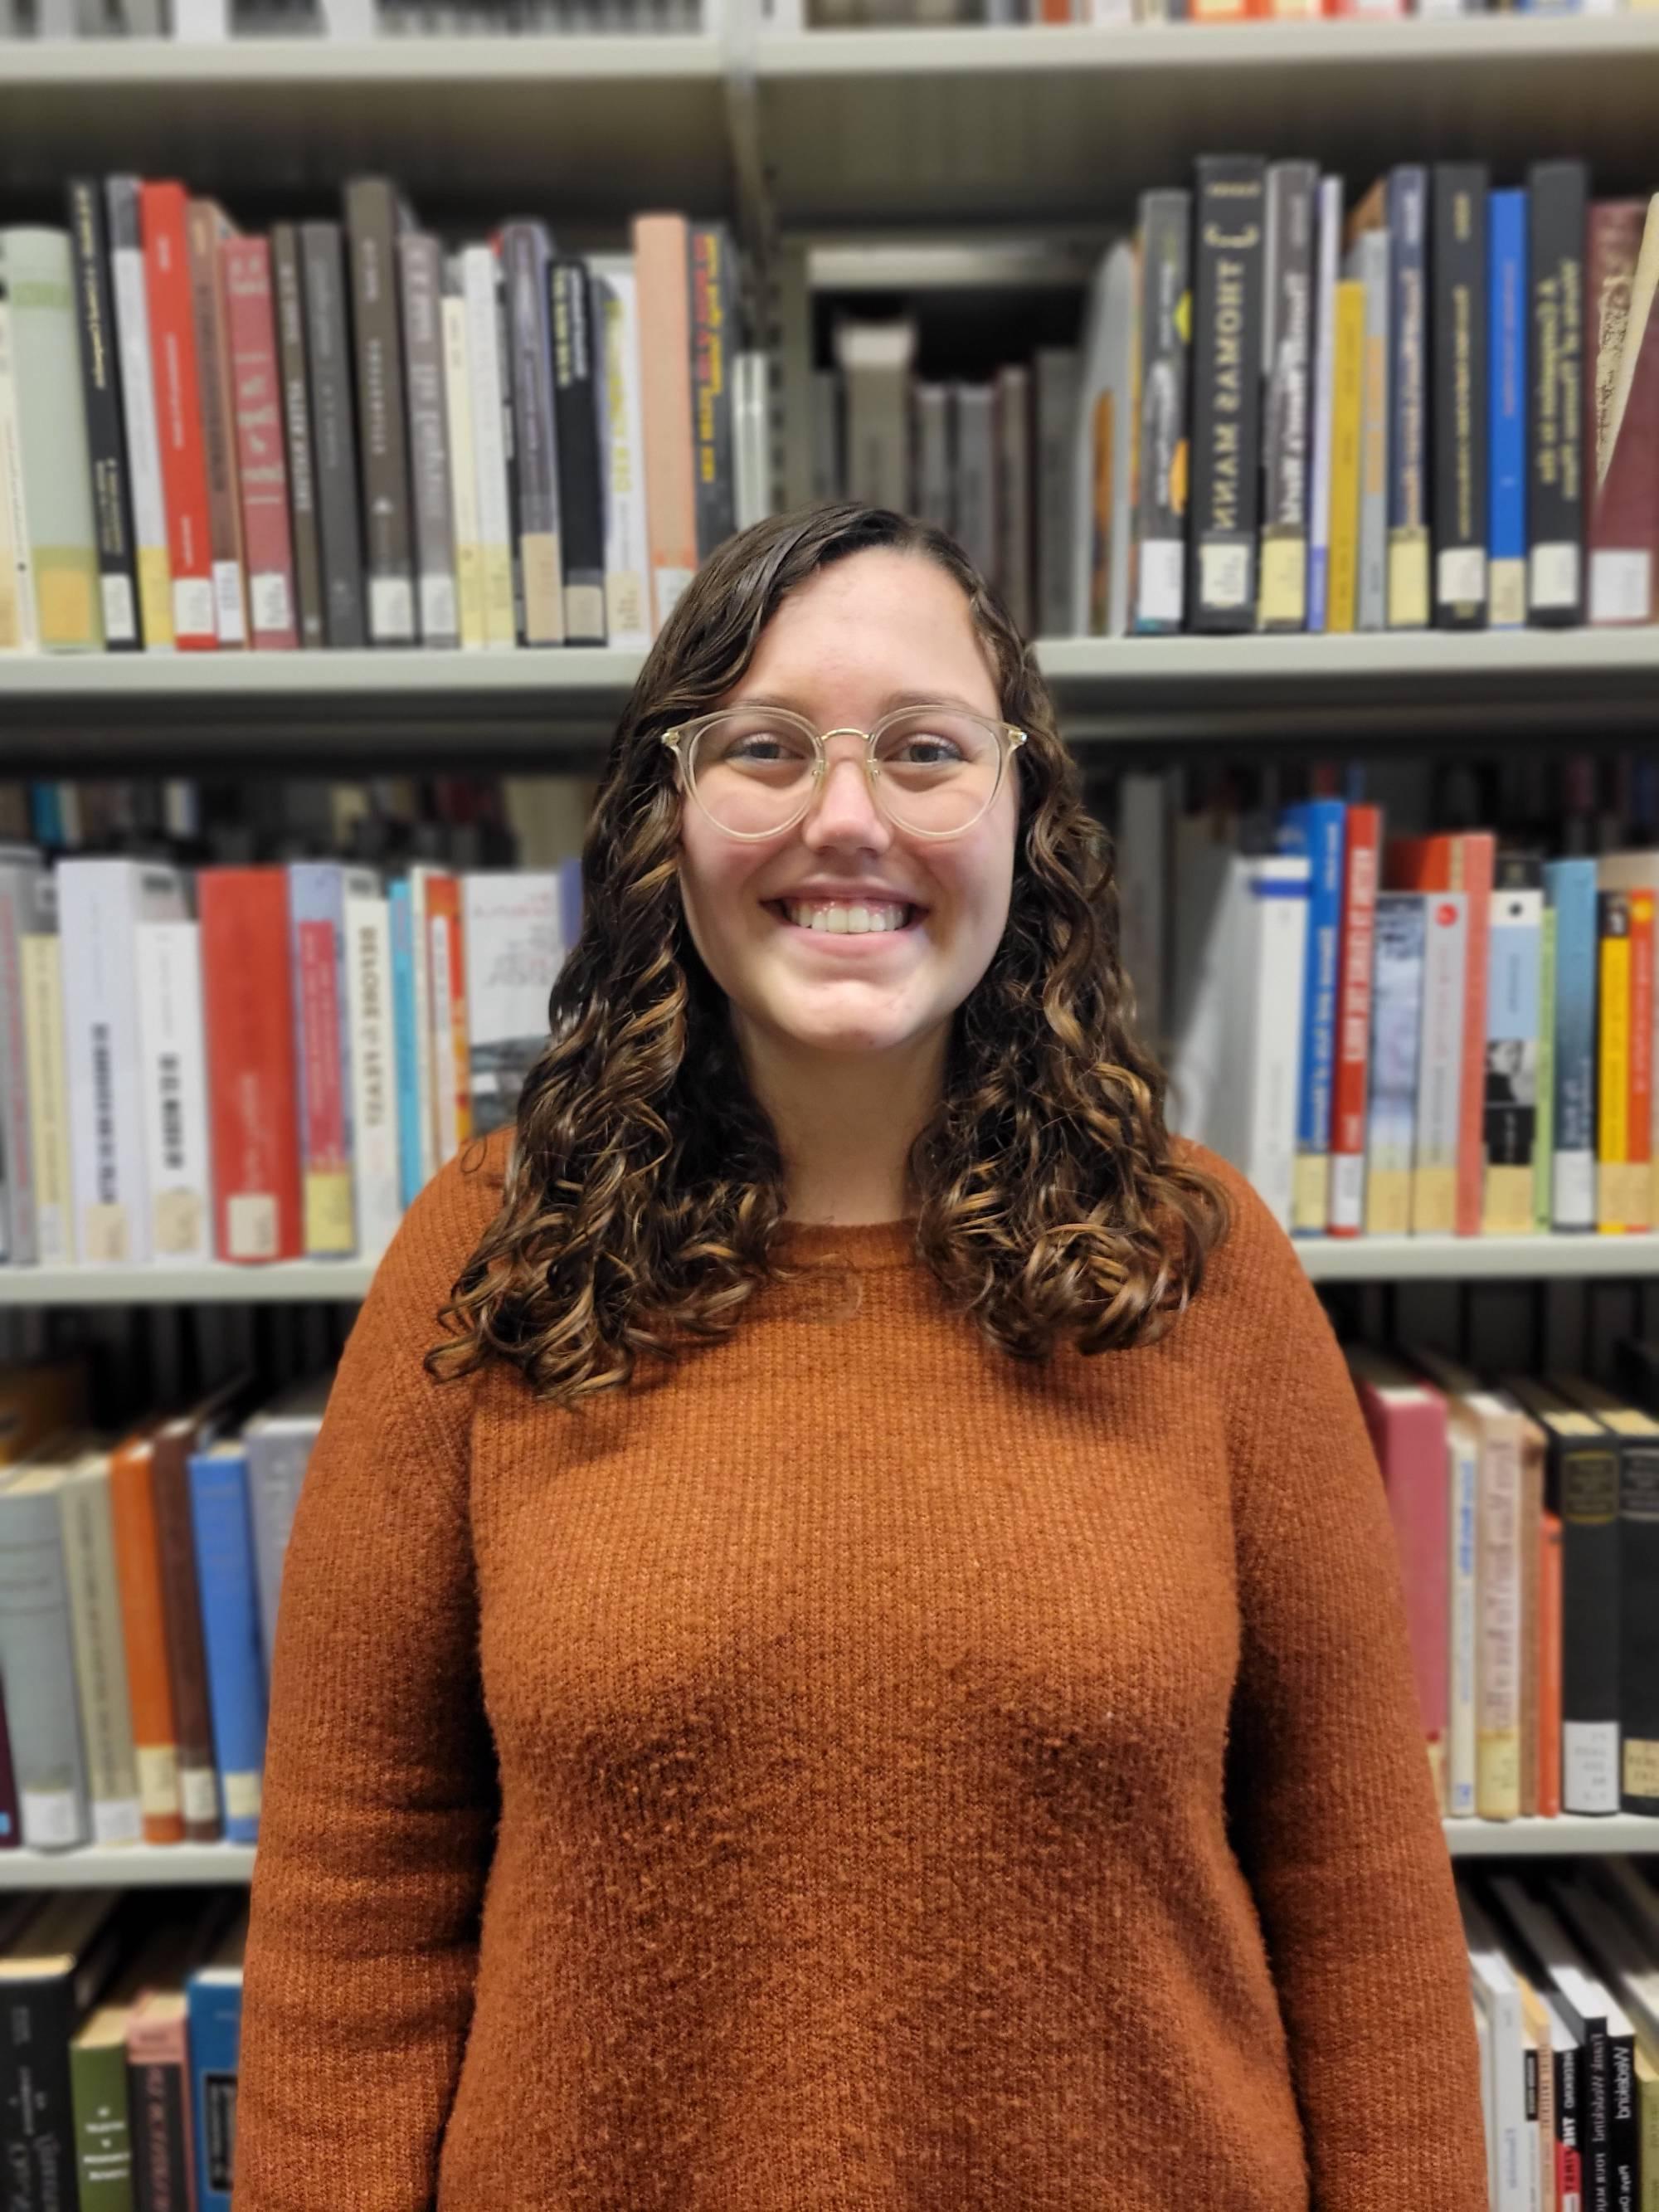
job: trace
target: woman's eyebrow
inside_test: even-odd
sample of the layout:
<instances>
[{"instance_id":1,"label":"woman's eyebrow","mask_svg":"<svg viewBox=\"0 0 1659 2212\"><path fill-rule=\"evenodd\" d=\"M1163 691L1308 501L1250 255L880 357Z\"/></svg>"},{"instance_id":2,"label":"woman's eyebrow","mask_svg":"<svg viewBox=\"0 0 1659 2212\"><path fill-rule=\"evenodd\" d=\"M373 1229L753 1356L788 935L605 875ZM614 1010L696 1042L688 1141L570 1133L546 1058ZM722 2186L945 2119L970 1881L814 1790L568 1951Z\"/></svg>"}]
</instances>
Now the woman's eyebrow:
<instances>
[{"instance_id":1,"label":"woman's eyebrow","mask_svg":"<svg viewBox=\"0 0 1659 2212\"><path fill-rule=\"evenodd\" d=\"M878 704L878 720L888 714L904 708L928 706L947 707L982 717L986 710L954 694L938 690L907 690L888 693ZM812 719L797 700L779 695L744 693L732 701L734 706L747 708L768 708L802 714L807 720Z\"/></svg>"}]
</instances>

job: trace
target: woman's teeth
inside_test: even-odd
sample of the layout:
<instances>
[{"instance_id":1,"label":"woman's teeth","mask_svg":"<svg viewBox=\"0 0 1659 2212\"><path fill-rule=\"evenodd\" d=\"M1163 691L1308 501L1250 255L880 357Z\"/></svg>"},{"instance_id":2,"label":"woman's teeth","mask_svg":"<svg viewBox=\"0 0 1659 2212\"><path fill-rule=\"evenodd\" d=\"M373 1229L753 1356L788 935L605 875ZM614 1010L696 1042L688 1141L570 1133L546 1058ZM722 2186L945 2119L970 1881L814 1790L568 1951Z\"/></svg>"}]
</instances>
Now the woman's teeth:
<instances>
[{"instance_id":1,"label":"woman's teeth","mask_svg":"<svg viewBox=\"0 0 1659 2212\"><path fill-rule=\"evenodd\" d=\"M862 933L898 931L904 927L911 908L904 903L842 903L784 901L782 905L788 920L798 927L835 933Z\"/></svg>"}]
</instances>

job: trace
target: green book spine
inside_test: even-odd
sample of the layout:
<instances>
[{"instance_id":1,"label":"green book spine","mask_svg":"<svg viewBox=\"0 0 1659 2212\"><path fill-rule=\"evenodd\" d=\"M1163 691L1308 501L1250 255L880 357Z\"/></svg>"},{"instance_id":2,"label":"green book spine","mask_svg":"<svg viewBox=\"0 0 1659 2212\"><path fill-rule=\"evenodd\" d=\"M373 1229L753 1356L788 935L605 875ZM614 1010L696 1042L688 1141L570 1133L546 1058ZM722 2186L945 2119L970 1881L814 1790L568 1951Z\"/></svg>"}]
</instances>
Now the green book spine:
<instances>
[{"instance_id":1,"label":"green book spine","mask_svg":"<svg viewBox=\"0 0 1659 2212\"><path fill-rule=\"evenodd\" d=\"M131 2162L131 2142L125 2045L119 2042L87 2045L71 2044L70 2057L76 2179L82 2212L134 2212Z\"/></svg>"}]
</instances>

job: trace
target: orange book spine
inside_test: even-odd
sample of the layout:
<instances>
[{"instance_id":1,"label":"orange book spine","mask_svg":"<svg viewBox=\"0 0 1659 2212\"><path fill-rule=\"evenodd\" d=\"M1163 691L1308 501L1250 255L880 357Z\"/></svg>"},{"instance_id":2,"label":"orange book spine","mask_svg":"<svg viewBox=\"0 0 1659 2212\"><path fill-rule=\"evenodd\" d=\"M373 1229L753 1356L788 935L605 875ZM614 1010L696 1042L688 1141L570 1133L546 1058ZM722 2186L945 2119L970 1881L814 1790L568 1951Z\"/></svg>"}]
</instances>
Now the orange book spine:
<instances>
[{"instance_id":1,"label":"orange book spine","mask_svg":"<svg viewBox=\"0 0 1659 2212\"><path fill-rule=\"evenodd\" d=\"M1562 1523L1559 1516L1547 1510L1540 1516L1539 1540L1538 1697L1537 1811L1541 1817L1556 1817L1561 1813L1562 1742Z\"/></svg>"},{"instance_id":2,"label":"orange book spine","mask_svg":"<svg viewBox=\"0 0 1659 2212\"><path fill-rule=\"evenodd\" d=\"M687 222L678 215L653 214L635 217L631 229L637 282L642 422L653 608L655 623L659 628L697 566L691 374L691 343Z\"/></svg>"},{"instance_id":3,"label":"orange book spine","mask_svg":"<svg viewBox=\"0 0 1659 2212\"><path fill-rule=\"evenodd\" d=\"M460 884L453 875L439 874L429 878L427 892L430 1019L434 1049L434 1111L439 1164L447 1161L471 1133L471 1075Z\"/></svg>"},{"instance_id":4,"label":"orange book spine","mask_svg":"<svg viewBox=\"0 0 1659 2212\"><path fill-rule=\"evenodd\" d=\"M1641 1217L1629 1225L1638 1233L1651 1231L1650 1173L1653 1149L1653 1055L1655 977L1655 899L1650 892L1633 891L1630 899L1630 1048L1628 1055L1627 1162L1634 1171L1629 1179L1632 1205Z\"/></svg>"},{"instance_id":5,"label":"orange book spine","mask_svg":"<svg viewBox=\"0 0 1659 2212\"><path fill-rule=\"evenodd\" d=\"M112 1521L140 1794L143 1841L148 1844L177 1844L185 1840L177 1728L167 1655L160 1548L151 1480L152 1442L143 1431L125 1442L111 1457Z\"/></svg>"}]
</instances>

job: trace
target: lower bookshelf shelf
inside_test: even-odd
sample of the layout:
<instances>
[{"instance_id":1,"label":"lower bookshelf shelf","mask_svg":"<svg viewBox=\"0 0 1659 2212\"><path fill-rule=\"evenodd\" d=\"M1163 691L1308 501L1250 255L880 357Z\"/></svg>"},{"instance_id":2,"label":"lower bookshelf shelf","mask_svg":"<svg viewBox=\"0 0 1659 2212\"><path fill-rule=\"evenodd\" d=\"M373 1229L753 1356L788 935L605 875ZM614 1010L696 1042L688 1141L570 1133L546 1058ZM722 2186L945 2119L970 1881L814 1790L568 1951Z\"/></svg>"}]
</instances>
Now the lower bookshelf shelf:
<instances>
[{"instance_id":1,"label":"lower bookshelf shelf","mask_svg":"<svg viewBox=\"0 0 1659 2212\"><path fill-rule=\"evenodd\" d=\"M0 1890L77 1887L161 1887L250 1881L256 1847L249 1844L221 1844L92 1847L56 1853L22 1849L0 1850ZM1659 1852L1659 1819L1621 1814L1601 1817L1529 1818L1506 1822L1476 1820L1448 1820L1442 1824L1453 1857Z\"/></svg>"}]
</instances>

